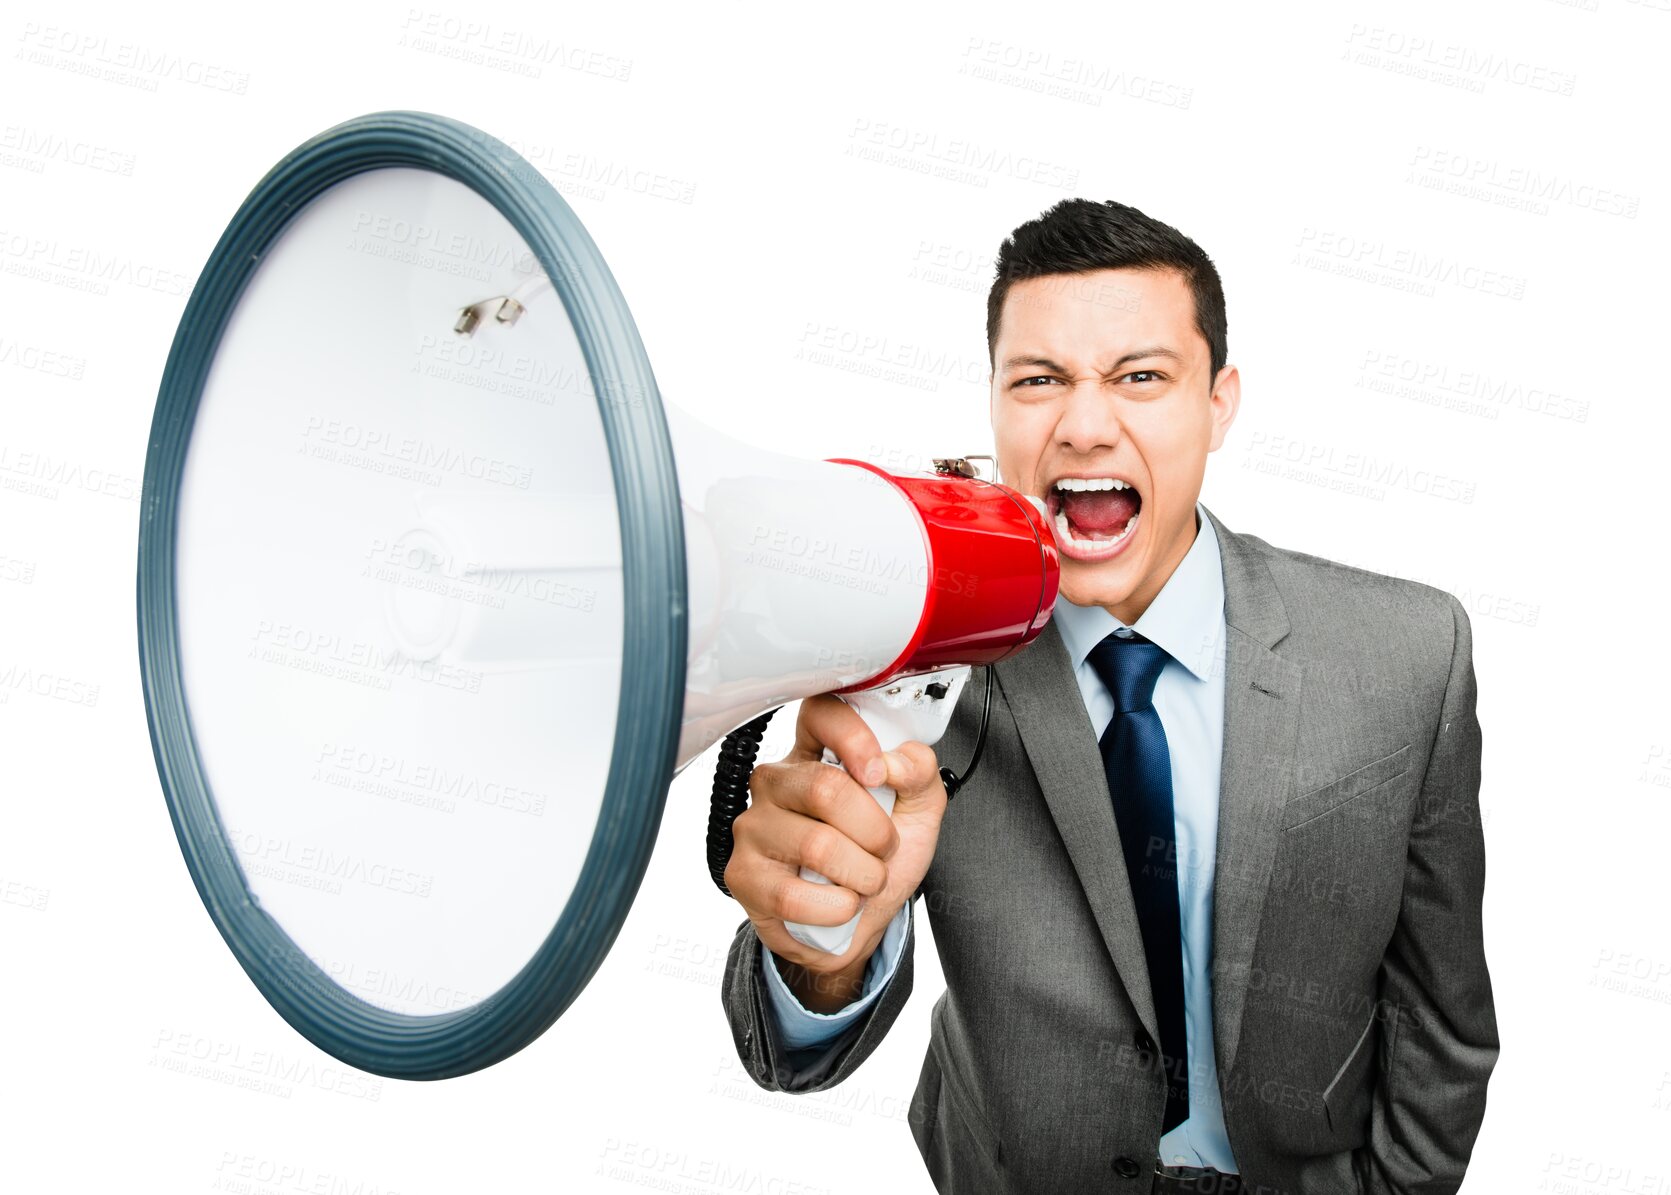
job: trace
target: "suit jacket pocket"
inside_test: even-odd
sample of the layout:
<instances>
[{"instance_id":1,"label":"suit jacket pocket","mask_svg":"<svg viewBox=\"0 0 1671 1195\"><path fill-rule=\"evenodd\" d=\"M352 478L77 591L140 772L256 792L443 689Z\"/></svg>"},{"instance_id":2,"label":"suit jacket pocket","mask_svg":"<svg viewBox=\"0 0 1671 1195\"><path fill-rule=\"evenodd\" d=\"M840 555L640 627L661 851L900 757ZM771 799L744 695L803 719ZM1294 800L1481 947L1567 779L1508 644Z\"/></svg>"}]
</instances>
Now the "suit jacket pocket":
<instances>
[{"instance_id":1,"label":"suit jacket pocket","mask_svg":"<svg viewBox=\"0 0 1671 1195\"><path fill-rule=\"evenodd\" d=\"M1331 1129L1337 1133L1363 1123L1368 1116L1370 1087L1367 1079L1371 1063L1376 1055L1378 1007L1371 1009L1368 1021L1357 1042L1322 1094L1322 1101Z\"/></svg>"},{"instance_id":2,"label":"suit jacket pocket","mask_svg":"<svg viewBox=\"0 0 1671 1195\"><path fill-rule=\"evenodd\" d=\"M966 1086L962 1076L953 1064L938 1032L931 1032L930 1051L940 1070L940 1098L959 1121L962 1133L972 1139L987 1165L995 1169L1002 1160L1001 1146L997 1136L990 1127L978 1101ZM942 1135L948 1126L942 1123Z\"/></svg>"},{"instance_id":3,"label":"suit jacket pocket","mask_svg":"<svg viewBox=\"0 0 1671 1195\"><path fill-rule=\"evenodd\" d=\"M1407 743L1394 751L1360 767L1333 781L1287 801L1283 808L1282 825L1284 830L1293 829L1403 775L1410 766L1410 751Z\"/></svg>"}]
</instances>

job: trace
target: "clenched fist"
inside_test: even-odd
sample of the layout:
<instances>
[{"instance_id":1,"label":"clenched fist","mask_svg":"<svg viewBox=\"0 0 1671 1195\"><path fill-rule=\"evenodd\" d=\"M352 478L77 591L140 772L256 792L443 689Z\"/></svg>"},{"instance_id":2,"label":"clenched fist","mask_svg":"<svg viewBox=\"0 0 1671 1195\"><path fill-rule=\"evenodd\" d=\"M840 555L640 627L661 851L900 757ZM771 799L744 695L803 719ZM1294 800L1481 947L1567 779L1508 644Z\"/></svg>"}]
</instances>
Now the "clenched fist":
<instances>
[{"instance_id":1,"label":"clenched fist","mask_svg":"<svg viewBox=\"0 0 1671 1195\"><path fill-rule=\"evenodd\" d=\"M861 991L866 964L898 910L915 893L932 860L947 800L933 748L912 740L885 754L857 711L831 694L803 699L797 720L795 745L781 761L757 765L749 782L752 803L733 823L734 850L724 873L725 884L749 917L761 941L775 954L781 975L803 1005L814 1012L831 1013L851 1002ZM863 909L849 948L839 956L808 948L790 936L783 922L839 927ZM898 796L890 819L866 789L887 782ZM799 878L802 865L830 879L826 886ZM843 762L841 768L821 761L826 746Z\"/></svg>"}]
</instances>

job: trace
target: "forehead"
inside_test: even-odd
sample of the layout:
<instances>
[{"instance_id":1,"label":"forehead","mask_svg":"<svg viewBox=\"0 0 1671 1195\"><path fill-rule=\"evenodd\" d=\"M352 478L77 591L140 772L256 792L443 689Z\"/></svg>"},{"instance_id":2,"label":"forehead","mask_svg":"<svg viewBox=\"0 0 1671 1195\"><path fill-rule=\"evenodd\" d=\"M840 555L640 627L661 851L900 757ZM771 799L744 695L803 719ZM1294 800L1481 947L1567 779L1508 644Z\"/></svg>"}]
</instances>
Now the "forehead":
<instances>
[{"instance_id":1,"label":"forehead","mask_svg":"<svg viewBox=\"0 0 1671 1195\"><path fill-rule=\"evenodd\" d=\"M1122 352L1138 345L1163 344L1190 355L1206 355L1207 347L1197 328L1193 295L1181 272L1168 269L1120 269L1040 276L1013 283L1005 296L994 353L999 362L1016 353L1037 354L1059 360Z\"/></svg>"}]
</instances>

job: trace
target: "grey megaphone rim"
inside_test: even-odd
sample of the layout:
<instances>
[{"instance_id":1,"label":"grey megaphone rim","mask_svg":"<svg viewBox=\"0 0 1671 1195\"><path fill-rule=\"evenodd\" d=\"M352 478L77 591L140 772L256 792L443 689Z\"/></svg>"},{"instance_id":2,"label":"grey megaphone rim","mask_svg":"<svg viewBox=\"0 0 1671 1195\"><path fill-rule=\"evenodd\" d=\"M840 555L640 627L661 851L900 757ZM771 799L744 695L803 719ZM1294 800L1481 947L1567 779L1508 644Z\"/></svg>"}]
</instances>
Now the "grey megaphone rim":
<instances>
[{"instance_id":1,"label":"grey megaphone rim","mask_svg":"<svg viewBox=\"0 0 1671 1195\"><path fill-rule=\"evenodd\" d=\"M219 240L188 301L167 361L153 419L143 481L137 584L140 666L154 754L181 851L203 901L227 943L261 993L291 1025L331 1055L360 1069L397 1079L440 1079L484 1068L523 1048L551 1026L587 984L607 953L635 897L654 844L676 758L683 707L688 626L682 517L672 445L654 376L626 302L589 234L548 181L509 147L469 125L424 112L384 112L353 119L312 138L279 162L253 190ZM376 1008L333 982L253 899L217 814L195 741L182 684L174 584L179 485L199 401L226 323L269 246L313 197L356 174L389 166L435 171L464 183L498 208L527 243L559 293L590 369L612 466L621 538L624 599L621 683L611 764L595 834L568 905L535 955L509 983L479 1004L429 1017Z\"/></svg>"}]
</instances>

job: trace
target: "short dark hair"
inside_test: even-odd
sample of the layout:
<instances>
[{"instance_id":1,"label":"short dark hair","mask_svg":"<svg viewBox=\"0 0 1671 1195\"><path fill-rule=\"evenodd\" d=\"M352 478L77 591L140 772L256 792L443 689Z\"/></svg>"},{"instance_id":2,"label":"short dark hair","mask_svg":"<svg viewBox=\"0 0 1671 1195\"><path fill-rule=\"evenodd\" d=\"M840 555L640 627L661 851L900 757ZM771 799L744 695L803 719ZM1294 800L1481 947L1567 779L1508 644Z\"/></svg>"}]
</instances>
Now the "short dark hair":
<instances>
[{"instance_id":1,"label":"short dark hair","mask_svg":"<svg viewBox=\"0 0 1671 1195\"><path fill-rule=\"evenodd\" d=\"M987 334L990 364L995 365L995 346L1002 309L1010 286L1017 281L1051 275L1082 273L1106 269L1178 270L1193 292L1197 328L1209 347L1211 364L1209 386L1227 362L1227 323L1221 279L1212 261L1196 243L1173 227L1119 202L1075 198L1060 201L1040 216L1017 227L1000 247L987 306Z\"/></svg>"}]
</instances>

